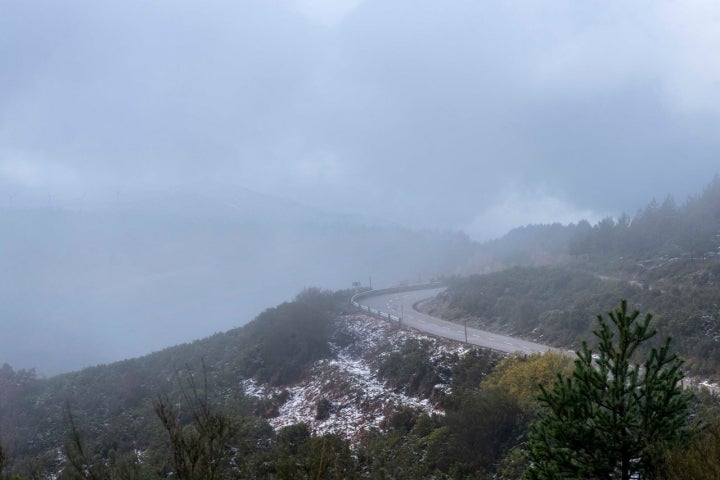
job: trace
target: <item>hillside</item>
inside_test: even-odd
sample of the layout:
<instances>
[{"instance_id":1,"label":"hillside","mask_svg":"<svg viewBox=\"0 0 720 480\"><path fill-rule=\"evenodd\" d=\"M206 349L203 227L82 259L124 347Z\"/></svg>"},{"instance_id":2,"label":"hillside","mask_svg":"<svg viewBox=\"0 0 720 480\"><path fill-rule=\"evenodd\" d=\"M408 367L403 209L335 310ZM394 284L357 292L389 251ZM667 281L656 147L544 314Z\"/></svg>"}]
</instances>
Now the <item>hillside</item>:
<instances>
[{"instance_id":1,"label":"hillside","mask_svg":"<svg viewBox=\"0 0 720 480\"><path fill-rule=\"evenodd\" d=\"M42 380L25 370L17 371L6 365L0 371L0 424L5 462L0 470L22 476L7 478L105 479L188 478L257 478L280 479L311 478L518 478L528 465L524 452L528 429L539 413L538 384L549 385L558 373L568 373L572 359L557 353L528 356L507 356L420 334L350 309L346 302L348 293L306 290L293 301L268 309L246 326L139 358L91 368ZM718 400L701 393L696 399L695 415L714 422ZM197 465L217 469L217 475L188 476L178 462L177 451L185 458L196 458Z\"/></svg>"},{"instance_id":2,"label":"hillside","mask_svg":"<svg viewBox=\"0 0 720 480\"><path fill-rule=\"evenodd\" d=\"M654 201L632 218L624 215L618 219L607 218L592 227L585 221L577 225L529 226L511 232L503 239L480 246L471 265L483 258L489 259L480 270L491 273L454 278L443 295L424 307L436 315L488 329L513 334L565 348L579 348L581 340L591 338L594 317L615 307L619 298L626 298L633 307L652 313L661 336L672 336L678 350L687 360L686 366L692 373L720 377L720 179L716 178L701 195L678 207L670 197L660 205Z\"/></svg>"},{"instance_id":3,"label":"hillside","mask_svg":"<svg viewBox=\"0 0 720 480\"><path fill-rule=\"evenodd\" d=\"M177 414L183 422L192 422L193 406L203 404L233 425L231 443L242 478L306 478L308 469L327 469L322 478L375 478L381 472L406 479L432 474L440 479L454 471L491 471L514 444L513 438L530 419L517 415L522 409L501 390L487 391L477 388L503 357L499 355L424 336L349 310L343 292L329 293L308 289L295 300L267 310L244 327L135 359L94 367L48 379L37 379L31 372L14 370L7 365L1 370L3 394L0 400L0 426L12 471L28 475L34 471L57 474L59 479L76 478L72 465L79 458L99 478L153 478L169 476L173 468L166 435L155 411L161 401L171 409L179 400ZM79 438L84 450L76 449L71 439ZM475 418L471 424L464 420L469 414ZM417 464L417 455L429 458ZM134 472L130 477L122 476L120 472ZM313 455L328 455L325 461Z\"/></svg>"}]
</instances>

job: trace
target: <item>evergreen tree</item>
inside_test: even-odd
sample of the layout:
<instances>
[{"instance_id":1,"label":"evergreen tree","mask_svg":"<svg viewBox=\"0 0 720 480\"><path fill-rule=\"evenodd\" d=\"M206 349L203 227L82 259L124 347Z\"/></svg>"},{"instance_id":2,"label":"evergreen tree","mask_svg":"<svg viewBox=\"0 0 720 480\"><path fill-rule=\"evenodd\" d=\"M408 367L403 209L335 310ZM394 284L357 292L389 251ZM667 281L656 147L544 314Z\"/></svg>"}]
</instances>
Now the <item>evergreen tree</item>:
<instances>
[{"instance_id":1,"label":"evergreen tree","mask_svg":"<svg viewBox=\"0 0 720 480\"><path fill-rule=\"evenodd\" d=\"M652 317L649 313L641 322L638 311L627 314L627 302L623 300L619 308L609 314L610 323L598 315L599 328L593 332L599 339L599 355L594 355L585 341L576 361L572 376L565 378L559 375L552 390L541 387L540 402L544 408L529 433L529 454L531 463L526 475L533 479L568 478L651 478L667 446L681 442L685 439L688 398L681 388L682 360L670 352L670 338L659 348L652 348L642 364L636 363L634 356L640 346L657 333L649 327Z\"/></svg>"}]
</instances>

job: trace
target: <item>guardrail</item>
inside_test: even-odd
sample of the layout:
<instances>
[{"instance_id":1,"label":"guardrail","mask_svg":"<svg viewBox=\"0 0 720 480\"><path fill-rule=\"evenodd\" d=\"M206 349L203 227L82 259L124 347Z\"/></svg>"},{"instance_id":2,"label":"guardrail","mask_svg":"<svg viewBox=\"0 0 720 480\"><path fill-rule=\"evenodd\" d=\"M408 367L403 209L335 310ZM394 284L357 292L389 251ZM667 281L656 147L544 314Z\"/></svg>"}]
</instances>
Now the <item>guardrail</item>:
<instances>
[{"instance_id":1,"label":"guardrail","mask_svg":"<svg viewBox=\"0 0 720 480\"><path fill-rule=\"evenodd\" d=\"M364 298L392 293L408 291L421 290L433 288L438 288L444 286L444 284L440 282L430 282L432 283L416 284L393 287L382 289L370 290L353 295L350 300L350 303L356 307L372 315L385 319L393 321L401 322L401 317L372 308L366 305L362 305L358 300Z\"/></svg>"}]
</instances>

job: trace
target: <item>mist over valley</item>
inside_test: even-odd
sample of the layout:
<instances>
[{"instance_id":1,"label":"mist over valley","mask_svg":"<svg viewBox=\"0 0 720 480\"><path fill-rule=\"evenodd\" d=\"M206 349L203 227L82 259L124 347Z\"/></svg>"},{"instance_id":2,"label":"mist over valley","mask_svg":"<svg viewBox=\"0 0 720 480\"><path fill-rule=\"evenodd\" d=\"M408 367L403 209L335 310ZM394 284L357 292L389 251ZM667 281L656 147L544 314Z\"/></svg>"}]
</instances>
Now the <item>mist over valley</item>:
<instances>
[{"instance_id":1,"label":"mist over valley","mask_svg":"<svg viewBox=\"0 0 720 480\"><path fill-rule=\"evenodd\" d=\"M194 340L247 323L265 308L289 300L306 287L334 289L349 288L354 281L379 287L426 279L455 272L473 248L469 239L461 233L433 231L419 232L354 216L333 214L240 189L228 189L210 195L184 191L125 194L101 203L85 199L81 205L61 205L17 208L0 212L5 233L0 241L3 253L0 278L5 333L0 340L1 360L19 368L36 368L39 373L48 375L145 354L165 347Z\"/></svg>"}]
</instances>

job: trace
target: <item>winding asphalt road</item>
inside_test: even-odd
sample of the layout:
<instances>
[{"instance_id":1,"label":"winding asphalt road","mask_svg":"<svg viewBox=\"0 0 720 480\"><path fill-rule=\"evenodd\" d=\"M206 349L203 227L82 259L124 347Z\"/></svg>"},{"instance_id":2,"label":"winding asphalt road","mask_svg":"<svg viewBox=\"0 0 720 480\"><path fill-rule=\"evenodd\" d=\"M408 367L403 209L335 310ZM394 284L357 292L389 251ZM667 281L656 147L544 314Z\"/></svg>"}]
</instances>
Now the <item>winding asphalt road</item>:
<instances>
[{"instance_id":1,"label":"winding asphalt road","mask_svg":"<svg viewBox=\"0 0 720 480\"><path fill-rule=\"evenodd\" d=\"M444 320L416 311L413 306L419 301L434 297L445 288L437 288L435 289L419 290L387 294L364 298L358 303L402 318L401 324L424 332L458 341L465 341L465 326ZM468 327L467 332L467 341L471 344L508 353L521 352L525 354L543 353L553 348L536 343Z\"/></svg>"},{"instance_id":2,"label":"winding asphalt road","mask_svg":"<svg viewBox=\"0 0 720 480\"><path fill-rule=\"evenodd\" d=\"M417 311L413 308L417 302L434 297L446 288L436 288L387 294L363 298L359 300L360 304L398 317L402 316L402 324L424 332L454 340L465 342L465 330L463 325L446 321ZM569 350L556 349L540 344L468 327L467 332L468 343L482 347L488 348L507 353L521 352L525 354L540 353L552 350L568 354L571 358L575 358L575 353ZM703 388L708 389L715 394L720 394L720 386L697 378L686 378L683 382L684 388L696 390Z\"/></svg>"}]
</instances>

